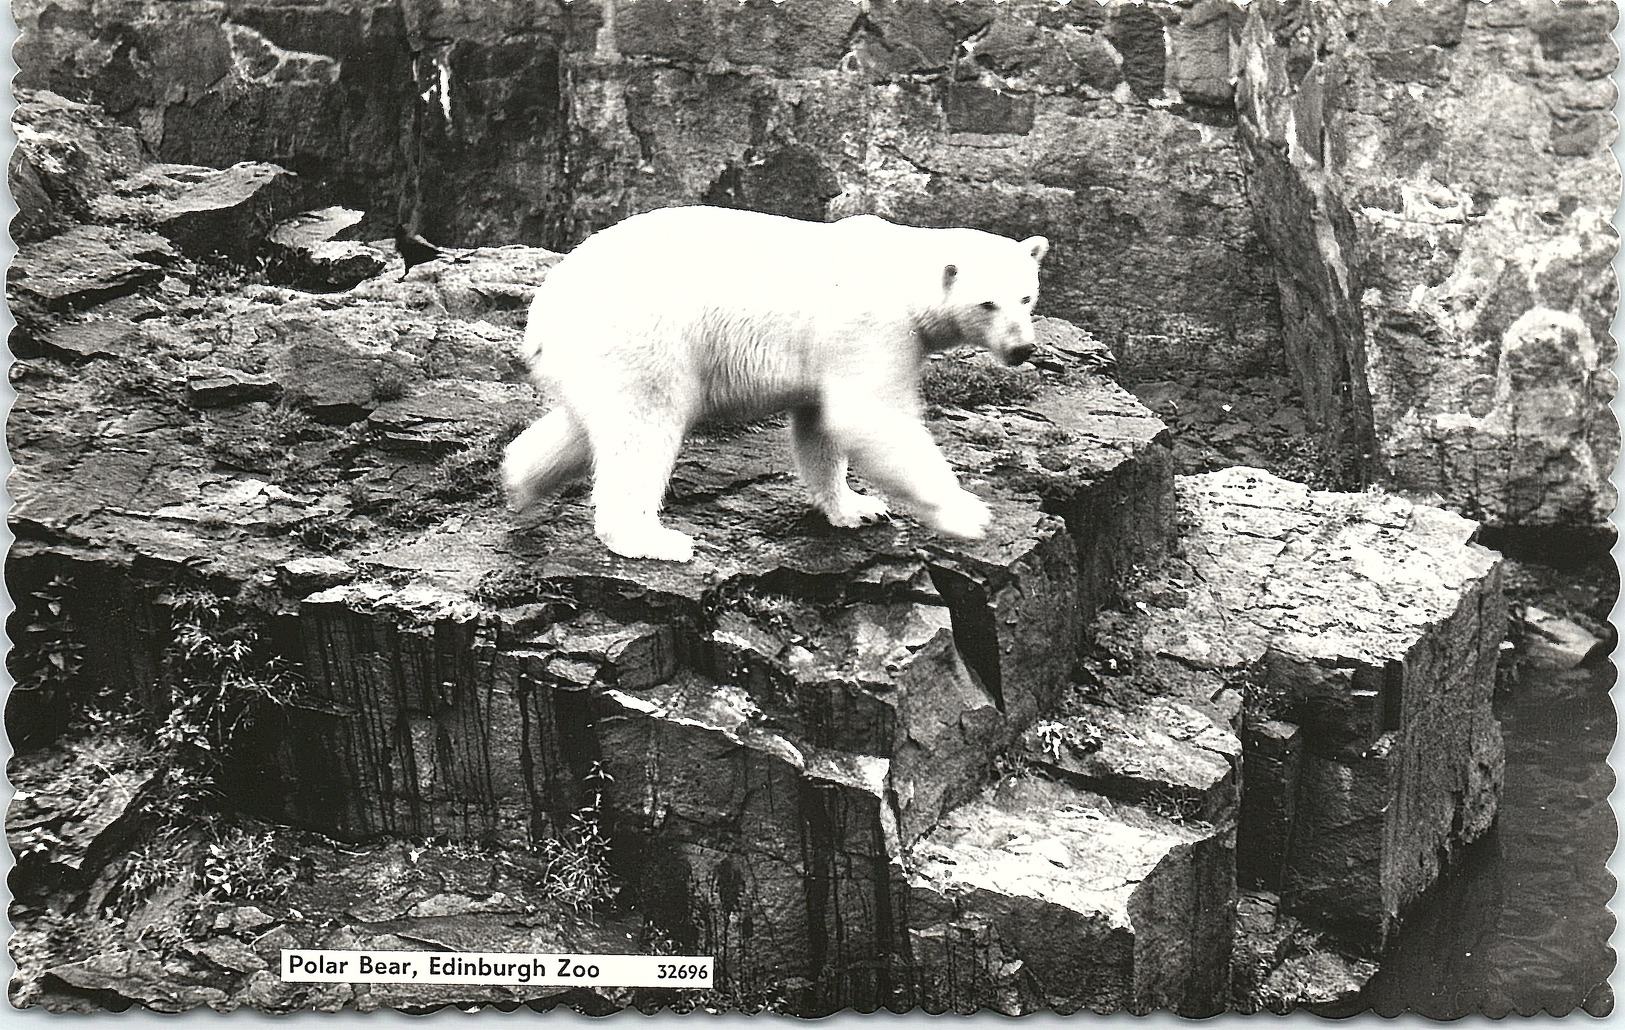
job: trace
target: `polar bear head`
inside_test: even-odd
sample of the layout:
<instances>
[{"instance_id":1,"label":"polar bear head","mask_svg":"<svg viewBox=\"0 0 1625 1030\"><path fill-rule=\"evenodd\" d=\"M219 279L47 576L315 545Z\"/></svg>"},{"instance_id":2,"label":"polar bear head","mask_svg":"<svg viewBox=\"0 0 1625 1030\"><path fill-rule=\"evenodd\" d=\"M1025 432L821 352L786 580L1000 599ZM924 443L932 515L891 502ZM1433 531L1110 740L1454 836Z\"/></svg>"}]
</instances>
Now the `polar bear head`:
<instances>
[{"instance_id":1,"label":"polar bear head","mask_svg":"<svg viewBox=\"0 0 1625 1030\"><path fill-rule=\"evenodd\" d=\"M957 230L954 260L943 265L941 281L942 297L932 329L924 333L932 350L963 344L983 347L1006 365L1018 365L1032 356L1035 336L1031 313L1038 294L1038 268L1050 245L1045 237L1034 236L1020 242L974 230Z\"/></svg>"}]
</instances>

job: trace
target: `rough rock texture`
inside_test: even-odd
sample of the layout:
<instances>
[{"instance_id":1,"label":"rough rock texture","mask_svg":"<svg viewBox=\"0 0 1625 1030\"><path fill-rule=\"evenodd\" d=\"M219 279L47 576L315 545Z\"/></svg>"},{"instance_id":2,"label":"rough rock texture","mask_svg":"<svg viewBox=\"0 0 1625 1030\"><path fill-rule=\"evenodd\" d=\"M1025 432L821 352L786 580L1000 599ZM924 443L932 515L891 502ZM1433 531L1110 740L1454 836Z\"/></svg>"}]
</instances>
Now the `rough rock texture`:
<instances>
[{"instance_id":1,"label":"rough rock texture","mask_svg":"<svg viewBox=\"0 0 1625 1030\"><path fill-rule=\"evenodd\" d=\"M468 985L427 987L365 983L285 983L277 973L283 948L584 953L623 953L637 927L602 911L585 920L550 896L545 863L536 855L492 854L465 847L384 842L338 848L312 835L277 830L254 834L252 841L280 856L298 855L306 872L254 904L195 893L186 907L164 890L135 908L130 920L160 927L180 913L189 925L187 942L165 954L151 944L136 948L109 946L85 958L52 963L25 1001L54 1011L124 1010L135 1003L162 1013L208 1006L224 1012L242 1007L267 1012L393 1009L422 1014L451 1005L549 1008L562 1003L597 1002L597 1012L608 1011L602 998L575 998L568 988L546 983L510 987ZM177 839L176 851L194 846ZM16 903L12 918L23 926Z\"/></svg>"},{"instance_id":2,"label":"rough rock texture","mask_svg":"<svg viewBox=\"0 0 1625 1030\"><path fill-rule=\"evenodd\" d=\"M1377 962L1345 954L1322 934L1281 910L1281 898L1269 891L1243 889L1238 900L1235 945L1232 962L1232 993L1239 1011L1250 1013L1266 1010L1283 1015L1301 1007L1316 1014L1341 1019L1367 1010L1360 997L1366 984L1377 972Z\"/></svg>"},{"instance_id":3,"label":"rough rock texture","mask_svg":"<svg viewBox=\"0 0 1625 1030\"><path fill-rule=\"evenodd\" d=\"M579 490L517 524L501 507L493 475L502 443L537 411L513 357L525 300L557 255L507 248L462 254L327 296L260 286L127 326L118 366L67 346L19 363L12 425L12 593L29 599L54 581L84 680L161 713L175 635L174 585L206 586L303 674L293 703L262 707L235 747L221 788L255 813L342 838L446 835L516 848L556 838L589 806L600 813L627 902L679 947L720 956L732 987L812 1013L847 1007L1174 1009L1196 1015L1221 1006L1232 939L1237 824L1247 877L1278 886L1291 913L1372 944L1437 873L1439 859L1486 827L1498 788L1498 734L1486 702L1501 613L1494 560L1464 544L1471 526L1456 516L1378 495L1324 495L1242 470L1185 481L1182 556L1163 567L1176 511L1165 428L1118 387L1049 354L1019 373L953 354L931 364L932 428L968 484L992 504L996 530L972 546L937 540L904 518L851 532L831 530L800 498L778 426L713 427L691 440L673 478L667 517L701 541L692 565L622 561L598 545ZM215 973L153 980L147 967L64 965L53 989L153 1005L362 1006L362 1000L281 992L233 945L202 943L193 960ZM998 756L1012 748L1056 781L1019 777L982 792ZM1237 796L1238 729L1261 759L1260 800ZM8 720L45 725L28 706L72 707L75 697L14 693ZM1257 728L1273 718L1300 746L1267 752ZM408 989L364 1003L432 1007L438 1000ZM1075 335L1046 322L1045 340L1077 348Z\"/></svg>"},{"instance_id":4,"label":"rough rock texture","mask_svg":"<svg viewBox=\"0 0 1625 1030\"><path fill-rule=\"evenodd\" d=\"M852 4L843 0L756 1L717 8L704 2L397 0L181 0L23 0L17 5L19 84L99 102L163 161L215 166L265 160L299 172L312 201L364 210L363 235L385 237L398 221L444 245L526 243L567 250L591 231L651 207L708 202L814 218L869 211L924 224L970 224L1019 236L1043 231L1056 243L1046 264L1043 309L1080 323L1113 346L1126 371L1277 362L1279 322L1264 259L1241 188L1229 58L1240 14L1224 2L1057 6L1045 0Z\"/></svg>"},{"instance_id":5,"label":"rough rock texture","mask_svg":"<svg viewBox=\"0 0 1625 1030\"><path fill-rule=\"evenodd\" d=\"M137 130L145 150L166 162L221 167L244 161L271 162L298 172L325 200L374 211L380 237L410 210L403 187L414 176L414 155L407 150L417 93L406 16L400 4L367 0L312 5L294 2L114 2L29 2L18 4L14 15L22 35L16 53L24 84L98 103L116 120Z\"/></svg>"},{"instance_id":6,"label":"rough rock texture","mask_svg":"<svg viewBox=\"0 0 1625 1030\"><path fill-rule=\"evenodd\" d=\"M17 108L12 121L18 144L10 163L10 187L19 209L8 229L16 244L37 241L64 229L71 223L92 218L91 199L110 190L112 182L129 174L143 163L139 137L135 130L112 121L96 106L72 102L47 90L16 89Z\"/></svg>"},{"instance_id":7,"label":"rough rock texture","mask_svg":"<svg viewBox=\"0 0 1625 1030\"><path fill-rule=\"evenodd\" d=\"M154 230L174 242L184 252L194 255L216 253L242 261L259 249L272 225L296 208L296 176L281 167L268 163L240 162L224 168L152 163L111 184L111 190L90 201L94 220L129 224Z\"/></svg>"},{"instance_id":8,"label":"rough rock texture","mask_svg":"<svg viewBox=\"0 0 1625 1030\"><path fill-rule=\"evenodd\" d=\"M274 226L267 236L274 258L274 281L315 290L341 290L350 288L378 274L388 266L388 256L381 250L356 241L334 239L363 219L365 213L340 207L329 207L296 216Z\"/></svg>"},{"instance_id":9,"label":"rough rock texture","mask_svg":"<svg viewBox=\"0 0 1625 1030\"><path fill-rule=\"evenodd\" d=\"M1085 702L1070 703L1061 718L1043 721L1030 728L1021 740L1023 757L1064 780L1117 797L1141 802L1167 814L1225 826L1234 823L1240 796L1235 777L1243 748L1227 723L1219 722L1177 699L1159 698L1129 710ZM1248 792L1254 789L1249 766Z\"/></svg>"},{"instance_id":10,"label":"rough rock texture","mask_svg":"<svg viewBox=\"0 0 1625 1030\"><path fill-rule=\"evenodd\" d=\"M1374 948L1451 852L1487 828L1499 788L1499 736L1486 699L1503 620L1497 568L1461 518L1386 496L1320 494L1241 469L1185 481L1177 508L1165 426L1099 371L1113 363L1089 332L1043 319L1034 370L1007 371L969 354L933 358L924 385L934 435L997 519L987 540L965 545L932 537L905 517L854 531L833 530L805 504L777 425L709 426L690 440L671 482L668 519L700 539L694 564L626 562L603 551L579 489L518 522L502 509L495 479L502 446L538 412L514 353L527 301L559 255L519 246L462 251L323 296L260 284L221 297L178 280L196 273L163 236L85 225L27 244L8 286L34 309L13 374L10 592L19 599L8 727L49 774L48 743L99 693L162 721L185 671L181 593L204 591L253 644L232 670L254 683L280 660L300 672L293 697L256 700L217 784L242 810L350 841L389 836L479 839L504 856L568 839L588 812L607 834L624 902L671 946L719 956L729 988L810 1014L847 1006L1212 1012L1222 1004L1235 928L1236 873L1279 892L1286 912ZM612 948L589 932L531 934L534 906L499 884L401 892L420 851L396 862L314 861L309 898L266 921L240 908L160 965L124 952L54 962L41 990L64 1007L429 1008L547 1000L537 993L281 985L264 965L280 946ZM645 74L825 82L798 64L859 52L873 97L908 97L931 54L950 55L940 108L951 136L1000 136L1043 123L1056 92L993 89L959 76L954 48L996 52L1001 23L958 25L970 8L871 9L853 38L827 31L828 6L797 7L792 32L764 47L768 11L673 4L599 30L574 72L611 92ZM134 760L103 780L16 805L11 829L38 868L77 870L97 912L150 774ZM85 179L84 208L186 235L175 183L202 187L203 237L266 232L283 173L258 166L184 174L164 165ZM1077 64L1115 82L1113 105L1179 88L1221 96L1214 64L1161 50L1163 18L1080 9L1037 22L1037 36L1136 54L1136 62ZM1291 933L1272 944L1247 990L1288 1004L1322 1000L1292 980L1323 961ZM310 52L263 50L269 81L343 82ZM188 900L180 887L147 898L131 933L174 933ZM446 73L425 94L457 111L457 48L425 44ZM1215 48L1229 31L1197 9L1168 31ZM267 5L234 14L301 25L330 7ZM162 28L171 34L220 10L177 3ZM683 72L681 62L720 43L736 64ZM743 165L727 190L758 189L777 163ZM608 60L604 40L628 39L655 57ZM152 205L127 205L131 181L157 184ZM305 925L299 911L342 914L343 927ZM77 51L69 71L123 57ZM51 47L84 27L52 25Z\"/></svg>"},{"instance_id":11,"label":"rough rock texture","mask_svg":"<svg viewBox=\"0 0 1625 1030\"><path fill-rule=\"evenodd\" d=\"M1103 1012L1169 1009L1186 1016L1210 1015L1222 1009L1227 985L1222 972L1229 963L1234 867L1229 841L1210 824L1174 822L1107 798L1044 779L1012 777L974 803L955 810L910 853L911 934L916 962L929 973L922 991L926 1008L973 1011L991 997L1009 1015L1046 1007L1066 1014L1087 1007Z\"/></svg>"},{"instance_id":12,"label":"rough rock texture","mask_svg":"<svg viewBox=\"0 0 1625 1030\"><path fill-rule=\"evenodd\" d=\"M1018 237L1046 232L1055 244L1044 266L1043 309L1083 325L1109 342L1127 371L1271 360L1276 316L1239 180L1228 77L1229 11L1224 4L1058 7L1047 2L870 4L857 11L842 0L817 0L790 8L758 0L724 11L696 0L670 4L583 4L572 7L574 42L563 56L572 86L568 239L639 210L698 201L814 218L870 211L916 224L969 224ZM1191 74L1198 62L1226 69L1216 76Z\"/></svg>"},{"instance_id":13,"label":"rough rock texture","mask_svg":"<svg viewBox=\"0 0 1625 1030\"><path fill-rule=\"evenodd\" d=\"M160 774L152 755L138 746L119 741L97 740L77 754L65 749L53 749L7 771L17 790L4 818L7 840L26 875L38 875L42 863L75 881L86 881L139 838L144 818L139 800Z\"/></svg>"},{"instance_id":14,"label":"rough rock texture","mask_svg":"<svg viewBox=\"0 0 1625 1030\"><path fill-rule=\"evenodd\" d=\"M1618 455L1618 428L1606 405L1616 390L1610 329L1618 299L1611 263L1618 243L1609 223L1621 197L1618 167L1609 150L1615 131L1613 3L1529 0L1398 2L1380 6L1357 0L1252 4L1242 38L1238 99L1250 197L1276 266L1289 355L1311 411L1336 454L1378 481L1442 498L1454 510L1504 526L1584 526L1605 521L1615 501L1608 478Z\"/></svg>"},{"instance_id":15,"label":"rough rock texture","mask_svg":"<svg viewBox=\"0 0 1625 1030\"><path fill-rule=\"evenodd\" d=\"M1166 671L1176 666L1244 686L1245 793L1238 842L1244 881L1280 891L1285 910L1338 930L1352 945L1378 950L1402 911L1437 877L1444 860L1487 831L1495 815L1504 760L1499 727L1490 706L1498 648L1507 626L1498 555L1468 543L1476 527L1458 516L1384 495L1320 493L1253 470L1238 468L1179 480L1182 533L1179 556L1128 595L1134 614L1097 633L1099 644L1115 655L1102 692L1119 697L1146 690L1166 693Z\"/></svg>"},{"instance_id":16,"label":"rough rock texture","mask_svg":"<svg viewBox=\"0 0 1625 1030\"><path fill-rule=\"evenodd\" d=\"M304 672L296 702L261 710L228 766L226 788L259 813L343 837L448 835L522 846L568 829L601 770L605 818L632 901L682 946L720 955L736 985L784 992L805 1010L907 1003L920 977L910 953L905 848L983 785L995 755L1058 701L1094 617L1136 567L1155 563L1173 524L1166 430L1116 385L1048 359L1039 371L1007 372L976 356L948 356L934 364L934 428L965 480L995 507L998 529L974 546L945 543L903 519L850 532L831 530L800 498L779 426L721 427L692 439L674 476L667 517L700 538L699 558L689 566L621 561L595 541L583 497L571 493L521 526L502 509L493 478L501 444L538 410L513 358L525 299L557 255L508 248L464 254L331 296L260 287L135 325L123 366L26 361L11 429L17 546L8 572L21 592L61 574L87 676L160 712L174 628L166 591L178 579L210 586ZM1121 996L1122 1005L1179 1000L1203 967L1157 962L1156 987ZM173 1003L130 979L97 987L74 969L82 990L123 990L151 1005ZM92 413L110 404L124 414L99 428ZM14 696L12 718L27 722L25 694ZM954 1005L997 1002L960 994Z\"/></svg>"},{"instance_id":17,"label":"rough rock texture","mask_svg":"<svg viewBox=\"0 0 1625 1030\"><path fill-rule=\"evenodd\" d=\"M159 263L176 256L169 240L151 233L84 224L41 241L23 244L7 271L8 292L57 312L87 307L112 298L130 295L142 287L156 285L165 275Z\"/></svg>"}]
</instances>

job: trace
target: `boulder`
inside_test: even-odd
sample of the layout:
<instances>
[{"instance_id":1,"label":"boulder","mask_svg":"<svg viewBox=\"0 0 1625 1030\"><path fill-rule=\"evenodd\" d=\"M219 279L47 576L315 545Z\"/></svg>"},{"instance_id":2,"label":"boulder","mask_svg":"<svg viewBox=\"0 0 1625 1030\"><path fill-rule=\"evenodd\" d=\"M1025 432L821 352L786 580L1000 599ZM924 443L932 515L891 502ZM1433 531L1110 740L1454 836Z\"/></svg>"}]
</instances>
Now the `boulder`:
<instances>
[{"instance_id":1,"label":"boulder","mask_svg":"<svg viewBox=\"0 0 1625 1030\"><path fill-rule=\"evenodd\" d=\"M255 401L274 401L282 395L283 387L275 378L269 375L227 368L209 369L199 368L189 375L186 381L186 399L193 407L202 408L229 406Z\"/></svg>"},{"instance_id":2,"label":"boulder","mask_svg":"<svg viewBox=\"0 0 1625 1030\"><path fill-rule=\"evenodd\" d=\"M1066 1014L1086 1007L1099 1012L1171 1010L1186 1016L1212 1015L1223 1007L1232 930L1232 861L1224 836L1207 824L1170 821L1097 795L1040 778L1013 778L950 814L909 852L910 935L927 1009L971 1011L990 1004L1013 1016L1044 1007Z\"/></svg>"},{"instance_id":3,"label":"boulder","mask_svg":"<svg viewBox=\"0 0 1625 1030\"><path fill-rule=\"evenodd\" d=\"M78 222L93 221L93 201L111 189L111 183L133 172L143 161L138 131L109 119L96 105L76 103L48 90L17 89L17 106L11 119L18 138L10 169L13 191L19 209L9 228L17 244L39 241Z\"/></svg>"},{"instance_id":4,"label":"boulder","mask_svg":"<svg viewBox=\"0 0 1625 1030\"><path fill-rule=\"evenodd\" d=\"M161 233L192 257L217 254L243 261L263 250L272 227L297 203L294 175L279 166L261 162L240 162L224 169L174 164L151 164L112 184L111 192L97 199L93 206L98 219L149 227Z\"/></svg>"},{"instance_id":5,"label":"boulder","mask_svg":"<svg viewBox=\"0 0 1625 1030\"><path fill-rule=\"evenodd\" d=\"M1497 659L1507 623L1499 556L1471 543L1476 525L1449 512L1378 493L1342 494L1310 490L1255 470L1236 468L1178 480L1183 538L1176 560L1129 592L1131 617L1099 631L1098 639L1115 654L1116 674L1101 670L1106 690L1116 696L1166 692L1167 662L1207 670L1244 688L1244 785L1238 846L1250 884L1279 884L1293 913L1339 931L1351 946L1379 951L1402 914L1440 874L1447 860L1490 828L1498 802L1505 756L1491 703Z\"/></svg>"},{"instance_id":6,"label":"boulder","mask_svg":"<svg viewBox=\"0 0 1625 1030\"><path fill-rule=\"evenodd\" d=\"M303 213L275 225L268 235L273 257L271 272L273 281L315 290L345 290L380 273L388 266L388 256L378 249L357 241L341 241L334 239L362 220L364 213L339 206Z\"/></svg>"}]
</instances>

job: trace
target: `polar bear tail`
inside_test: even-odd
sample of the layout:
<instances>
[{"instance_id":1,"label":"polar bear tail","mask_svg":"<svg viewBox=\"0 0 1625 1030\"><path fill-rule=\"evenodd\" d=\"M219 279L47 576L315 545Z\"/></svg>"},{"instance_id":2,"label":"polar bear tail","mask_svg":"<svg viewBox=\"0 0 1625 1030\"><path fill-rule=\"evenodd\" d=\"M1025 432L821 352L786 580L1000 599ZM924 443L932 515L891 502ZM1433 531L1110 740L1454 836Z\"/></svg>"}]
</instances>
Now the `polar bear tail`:
<instances>
[{"instance_id":1,"label":"polar bear tail","mask_svg":"<svg viewBox=\"0 0 1625 1030\"><path fill-rule=\"evenodd\" d=\"M503 478L511 510L522 512L569 483L586 475L591 469L591 448L586 434L569 410L560 406L545 415L508 445L503 462Z\"/></svg>"}]
</instances>

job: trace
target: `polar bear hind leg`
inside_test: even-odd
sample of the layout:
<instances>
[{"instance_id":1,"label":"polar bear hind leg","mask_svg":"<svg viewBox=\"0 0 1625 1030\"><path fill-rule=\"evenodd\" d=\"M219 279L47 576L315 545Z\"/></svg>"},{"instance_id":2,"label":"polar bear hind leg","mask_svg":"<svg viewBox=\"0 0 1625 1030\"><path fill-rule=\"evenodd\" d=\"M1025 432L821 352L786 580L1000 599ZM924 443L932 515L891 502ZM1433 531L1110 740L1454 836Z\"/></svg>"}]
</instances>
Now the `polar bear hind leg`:
<instances>
[{"instance_id":1,"label":"polar bear hind leg","mask_svg":"<svg viewBox=\"0 0 1625 1030\"><path fill-rule=\"evenodd\" d=\"M861 494L851 490L847 480L848 458L824 428L822 411L816 404L794 408L791 413L792 446L797 472L808 490L812 502L825 516L831 525L850 529L886 517L890 511L882 499Z\"/></svg>"},{"instance_id":2,"label":"polar bear hind leg","mask_svg":"<svg viewBox=\"0 0 1625 1030\"><path fill-rule=\"evenodd\" d=\"M545 415L511 442L506 449L503 465L503 478L511 510L521 512L572 481L585 476L591 469L591 452L585 431L567 408L560 406Z\"/></svg>"},{"instance_id":3,"label":"polar bear hind leg","mask_svg":"<svg viewBox=\"0 0 1625 1030\"><path fill-rule=\"evenodd\" d=\"M658 515L685 432L686 421L677 413L657 410L639 412L622 410L604 412L586 428L592 443L594 470L593 502L595 510L595 533L609 550L624 557L687 562L693 558L694 542L688 535L661 526Z\"/></svg>"}]
</instances>

